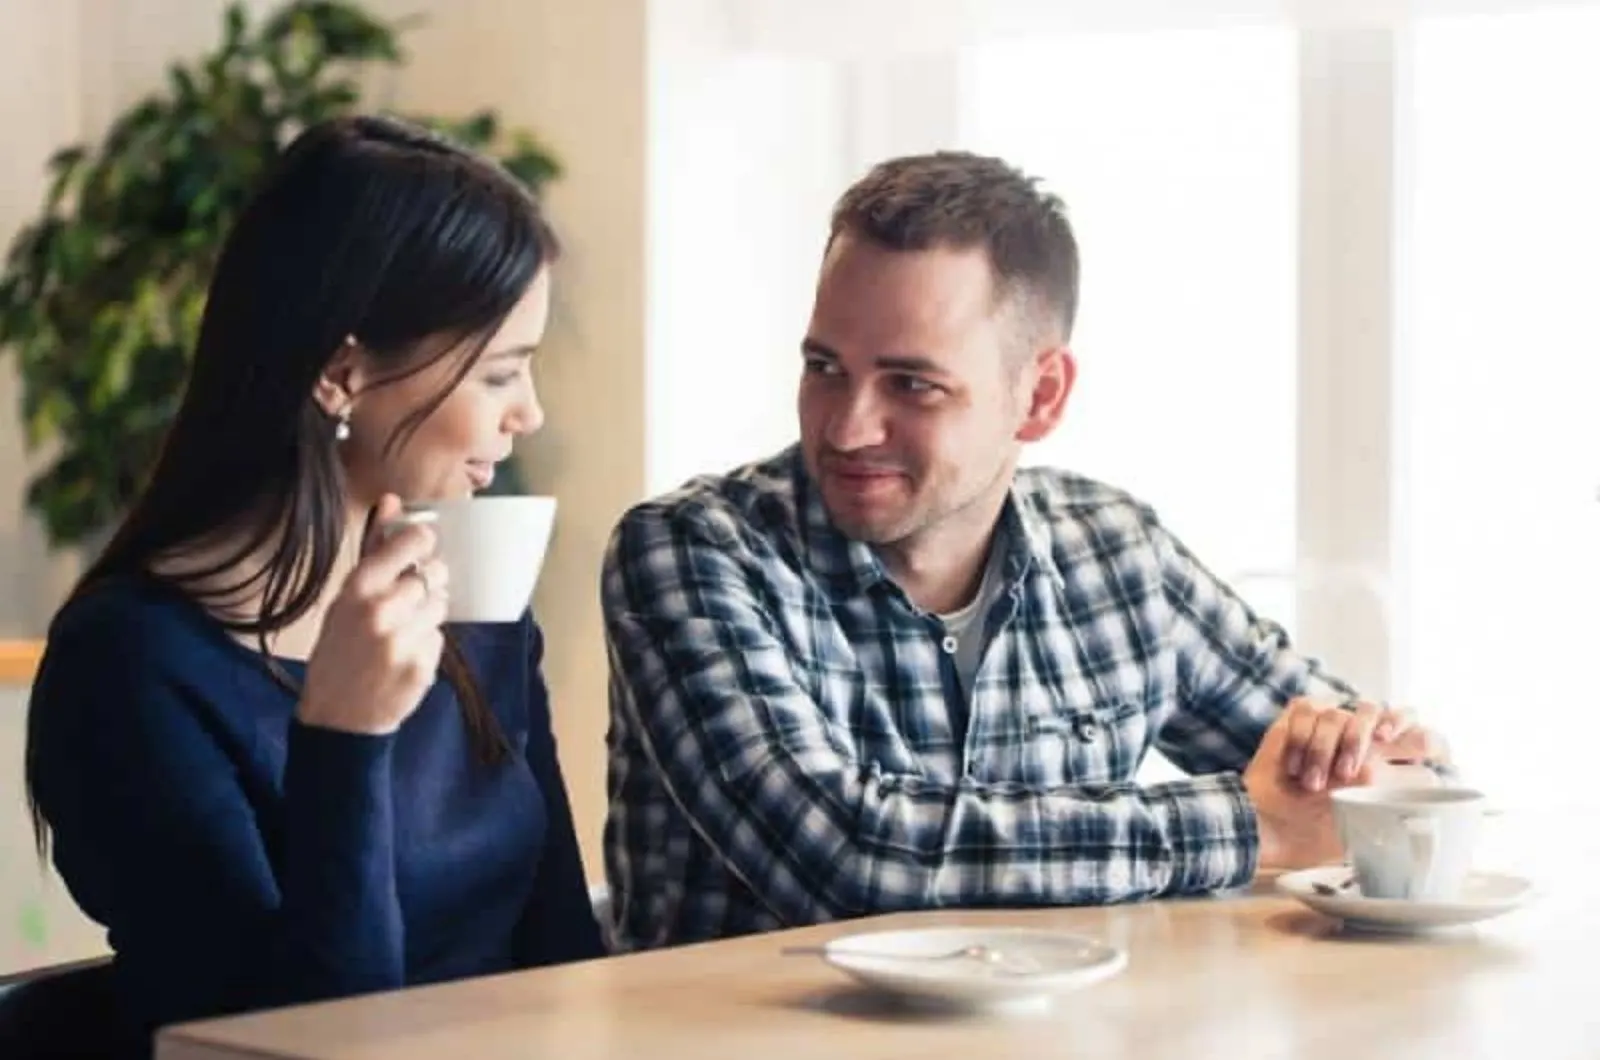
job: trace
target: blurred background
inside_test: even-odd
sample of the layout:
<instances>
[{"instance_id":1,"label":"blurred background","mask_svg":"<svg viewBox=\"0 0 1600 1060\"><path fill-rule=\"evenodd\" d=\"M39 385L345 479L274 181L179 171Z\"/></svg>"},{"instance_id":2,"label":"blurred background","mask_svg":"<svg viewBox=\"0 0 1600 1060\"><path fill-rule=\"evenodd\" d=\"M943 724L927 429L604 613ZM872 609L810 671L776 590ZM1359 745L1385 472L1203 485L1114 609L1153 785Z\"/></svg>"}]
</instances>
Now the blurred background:
<instances>
[{"instance_id":1,"label":"blurred background","mask_svg":"<svg viewBox=\"0 0 1600 1060\"><path fill-rule=\"evenodd\" d=\"M151 95L188 116L158 147L180 159L194 229L191 273L226 206L206 191L247 185L252 161L225 132L252 104L247 83L271 52L277 81L301 71L299 107L363 106L437 118L511 160L541 189L565 244L550 338L537 364L549 422L520 452L521 487L561 498L557 530L537 595L563 760L591 875L599 881L606 713L597 578L605 538L625 506L690 477L760 457L792 441L799 346L833 198L878 159L946 146L999 154L1042 177L1068 204L1085 261L1076 389L1064 426L1028 457L1104 478L1142 495L1204 560L1339 672L1446 730L1468 775L1512 809L1598 799L1581 777L1600 731L1600 692L1583 666L1600 650L1600 320L1593 311L1600 286L1600 1L1586 0L374 0L353 4L226 3L221 0L0 0L0 96L9 125L0 159L0 238L15 240L41 221L55 176L73 173L72 145L136 151ZM0 971L96 952L104 942L35 861L21 806L21 735L33 649L86 552L96 547L174 398L193 301L163 249L130 284L123 309L73 335L41 338L19 287L0 324L14 339L0 358L0 632L6 681L0 700Z\"/></svg>"}]
</instances>

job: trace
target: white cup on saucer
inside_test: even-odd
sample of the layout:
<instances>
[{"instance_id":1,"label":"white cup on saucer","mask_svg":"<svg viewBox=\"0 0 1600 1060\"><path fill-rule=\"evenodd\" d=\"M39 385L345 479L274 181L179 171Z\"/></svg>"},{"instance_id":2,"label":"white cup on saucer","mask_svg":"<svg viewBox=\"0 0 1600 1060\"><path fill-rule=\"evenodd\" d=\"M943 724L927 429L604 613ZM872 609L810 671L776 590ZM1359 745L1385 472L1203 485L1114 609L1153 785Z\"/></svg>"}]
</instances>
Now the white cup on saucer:
<instances>
[{"instance_id":1,"label":"white cup on saucer","mask_svg":"<svg viewBox=\"0 0 1600 1060\"><path fill-rule=\"evenodd\" d=\"M497 495L445 501L407 504L404 514L385 527L421 523L432 524L438 539L437 555L449 570L447 621L497 623L517 621L530 602L547 551L556 512L556 498L545 496Z\"/></svg>"},{"instance_id":2,"label":"white cup on saucer","mask_svg":"<svg viewBox=\"0 0 1600 1060\"><path fill-rule=\"evenodd\" d=\"M1472 869L1472 859L1486 807L1485 797L1478 791L1462 787L1350 787L1333 792L1332 799L1339 833L1362 897L1419 901L1451 901L1457 899Z\"/></svg>"}]
</instances>

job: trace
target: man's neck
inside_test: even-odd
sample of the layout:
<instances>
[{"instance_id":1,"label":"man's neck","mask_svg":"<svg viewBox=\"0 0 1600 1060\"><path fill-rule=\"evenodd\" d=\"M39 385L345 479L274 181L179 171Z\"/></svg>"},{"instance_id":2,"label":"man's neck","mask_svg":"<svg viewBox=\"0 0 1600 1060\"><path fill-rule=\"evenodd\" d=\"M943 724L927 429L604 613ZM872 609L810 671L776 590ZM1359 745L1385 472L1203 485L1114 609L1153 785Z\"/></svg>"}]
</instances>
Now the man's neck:
<instances>
[{"instance_id":1,"label":"man's neck","mask_svg":"<svg viewBox=\"0 0 1600 1060\"><path fill-rule=\"evenodd\" d=\"M972 601L978 592L999 530L1000 512L1004 499L1004 494L995 504L973 505L973 510L953 516L940 525L906 540L879 548L879 556L891 577L918 607L933 614L947 614L958 610Z\"/></svg>"}]
</instances>

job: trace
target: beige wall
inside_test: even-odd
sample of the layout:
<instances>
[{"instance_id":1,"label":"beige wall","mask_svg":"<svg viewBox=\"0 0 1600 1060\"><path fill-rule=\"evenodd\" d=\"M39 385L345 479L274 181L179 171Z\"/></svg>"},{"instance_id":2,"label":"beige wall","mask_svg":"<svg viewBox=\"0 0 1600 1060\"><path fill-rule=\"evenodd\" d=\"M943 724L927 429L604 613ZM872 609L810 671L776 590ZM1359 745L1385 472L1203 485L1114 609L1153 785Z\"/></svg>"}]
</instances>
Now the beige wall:
<instances>
[{"instance_id":1,"label":"beige wall","mask_svg":"<svg viewBox=\"0 0 1600 1060\"><path fill-rule=\"evenodd\" d=\"M620 511L644 492L645 410L646 0L369 0L369 9L381 15L425 14L426 21L407 36L412 61L399 76L375 86L378 104L444 114L493 105L507 121L535 129L556 150L568 172L550 194L549 209L567 248L557 276L552 329L538 369L548 425L523 447L532 488L560 497L559 522L535 604L548 638L547 668L562 758L591 878L598 881L604 801L605 670L598 611L598 568L606 539ZM7 150L0 152L0 238L8 240L18 223L33 215L43 190L42 163L56 148L100 129L122 107L159 84L167 63L213 44L227 0L0 0L0 92L8 118ZM15 414L17 393L9 362L0 362L0 636L38 636L77 568L73 556L49 556L36 523L21 504L27 470ZM0 858L15 858L21 820L10 808L0 808ZM12 774L18 747L0 745L0 779ZM0 971L5 967L4 932L0 930ZM252 0L256 11L273 7L265 0Z\"/></svg>"},{"instance_id":2,"label":"beige wall","mask_svg":"<svg viewBox=\"0 0 1600 1060\"><path fill-rule=\"evenodd\" d=\"M8 242L17 225L32 215L45 188L43 161L80 128L81 94L75 75L80 49L75 6L31 0L0 0L0 93L7 118L4 150L0 152L0 235ZM0 637L35 634L57 595L56 585L72 570L55 571L37 524L23 512L21 501L29 470L15 416L19 392L10 359L0 360Z\"/></svg>"}]
</instances>

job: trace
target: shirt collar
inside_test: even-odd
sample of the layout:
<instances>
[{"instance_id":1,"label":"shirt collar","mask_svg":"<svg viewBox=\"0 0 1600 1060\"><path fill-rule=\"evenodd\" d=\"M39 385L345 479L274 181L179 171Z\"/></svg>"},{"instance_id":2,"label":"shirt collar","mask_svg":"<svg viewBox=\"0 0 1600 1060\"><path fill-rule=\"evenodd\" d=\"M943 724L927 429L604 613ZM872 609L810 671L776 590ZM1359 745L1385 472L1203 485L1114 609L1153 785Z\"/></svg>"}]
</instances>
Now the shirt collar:
<instances>
[{"instance_id":1,"label":"shirt collar","mask_svg":"<svg viewBox=\"0 0 1600 1060\"><path fill-rule=\"evenodd\" d=\"M1065 582L1055 560L1055 528L1039 504L1037 495L1029 492L1019 480L1014 478L1002 516L1002 521L1007 522L1012 530L1011 540L1020 544L1021 548L1015 548L1007 566L1008 582L1016 583L1031 568L1041 572L1060 588L1065 588Z\"/></svg>"},{"instance_id":2,"label":"shirt collar","mask_svg":"<svg viewBox=\"0 0 1600 1060\"><path fill-rule=\"evenodd\" d=\"M845 536L831 523L820 493L806 471L798 445L791 452L799 525L807 568L837 600L865 595L891 578L872 546ZM1034 568L1059 584L1062 580L1054 560L1053 537L1049 521L1015 479L999 518L1004 546L1010 551L1003 568L1004 581L1009 587L1018 583Z\"/></svg>"}]
</instances>

